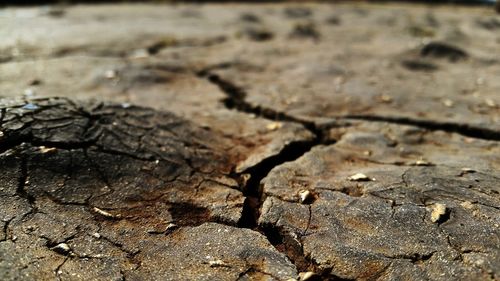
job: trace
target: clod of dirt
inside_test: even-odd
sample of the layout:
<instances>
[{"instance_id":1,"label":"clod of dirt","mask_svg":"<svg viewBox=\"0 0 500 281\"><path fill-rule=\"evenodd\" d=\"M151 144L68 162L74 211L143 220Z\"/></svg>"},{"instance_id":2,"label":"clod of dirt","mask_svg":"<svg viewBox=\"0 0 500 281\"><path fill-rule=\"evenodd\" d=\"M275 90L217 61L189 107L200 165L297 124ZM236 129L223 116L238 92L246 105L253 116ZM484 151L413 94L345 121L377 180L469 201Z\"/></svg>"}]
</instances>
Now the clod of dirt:
<instances>
[{"instance_id":1,"label":"clod of dirt","mask_svg":"<svg viewBox=\"0 0 500 281\"><path fill-rule=\"evenodd\" d=\"M421 49L420 53L422 57L426 57L441 58L447 59L452 62L456 62L460 60L467 59L468 55L465 51L458 47L449 44L437 42L432 42L427 44Z\"/></svg>"},{"instance_id":2,"label":"clod of dirt","mask_svg":"<svg viewBox=\"0 0 500 281\"><path fill-rule=\"evenodd\" d=\"M293 29L289 34L289 38L302 39L307 38L317 40L320 38L320 34L317 29L315 24L311 22L307 22L303 23L298 23L294 25Z\"/></svg>"},{"instance_id":3,"label":"clod of dirt","mask_svg":"<svg viewBox=\"0 0 500 281\"><path fill-rule=\"evenodd\" d=\"M274 35L272 32L264 28L257 28L253 27L251 28L249 27L240 32L238 35L249 39L253 41L261 42L266 41L273 39Z\"/></svg>"}]
</instances>

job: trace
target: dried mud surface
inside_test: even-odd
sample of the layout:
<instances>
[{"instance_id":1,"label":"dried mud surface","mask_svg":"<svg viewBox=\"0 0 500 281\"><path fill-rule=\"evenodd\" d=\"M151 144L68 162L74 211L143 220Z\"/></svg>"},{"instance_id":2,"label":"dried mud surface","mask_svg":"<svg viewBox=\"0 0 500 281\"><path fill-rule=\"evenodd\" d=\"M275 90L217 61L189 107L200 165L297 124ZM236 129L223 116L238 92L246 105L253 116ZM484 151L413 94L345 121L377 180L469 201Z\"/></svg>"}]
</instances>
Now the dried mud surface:
<instances>
[{"instance_id":1,"label":"dried mud surface","mask_svg":"<svg viewBox=\"0 0 500 281\"><path fill-rule=\"evenodd\" d=\"M0 280L500 280L500 79L500 20L491 10L476 8L354 4L276 4L144 5L125 5L7 8L0 11L0 235Z\"/></svg>"}]
</instances>

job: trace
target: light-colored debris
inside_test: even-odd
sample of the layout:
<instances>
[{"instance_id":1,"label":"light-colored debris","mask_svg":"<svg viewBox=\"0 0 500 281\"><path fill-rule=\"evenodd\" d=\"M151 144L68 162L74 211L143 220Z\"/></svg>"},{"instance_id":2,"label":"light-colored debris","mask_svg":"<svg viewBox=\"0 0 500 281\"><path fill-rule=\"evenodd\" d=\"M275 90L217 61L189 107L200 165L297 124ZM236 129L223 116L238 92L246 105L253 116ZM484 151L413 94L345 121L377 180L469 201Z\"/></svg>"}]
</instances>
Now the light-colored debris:
<instances>
[{"instance_id":1,"label":"light-colored debris","mask_svg":"<svg viewBox=\"0 0 500 281\"><path fill-rule=\"evenodd\" d=\"M462 168L460 173L459 176L464 176L462 175L469 174L477 172L474 169L465 167L463 168Z\"/></svg>"},{"instance_id":2,"label":"light-colored debris","mask_svg":"<svg viewBox=\"0 0 500 281\"><path fill-rule=\"evenodd\" d=\"M173 223L169 223L167 226L165 231L167 234L172 232L179 227L177 225Z\"/></svg>"},{"instance_id":3,"label":"light-colored debris","mask_svg":"<svg viewBox=\"0 0 500 281\"><path fill-rule=\"evenodd\" d=\"M93 211L96 213L105 217L112 218L117 218L122 217L119 214L115 215L103 210L96 207L95 208L94 206Z\"/></svg>"},{"instance_id":4,"label":"light-colored debris","mask_svg":"<svg viewBox=\"0 0 500 281\"><path fill-rule=\"evenodd\" d=\"M421 159L419 160L418 160L412 165L419 166L434 166L434 164L425 160Z\"/></svg>"},{"instance_id":5,"label":"light-colored debris","mask_svg":"<svg viewBox=\"0 0 500 281\"><path fill-rule=\"evenodd\" d=\"M270 131L274 131L281 128L284 125L280 122L271 122L273 123L269 123L266 127L266 129Z\"/></svg>"},{"instance_id":6,"label":"light-colored debris","mask_svg":"<svg viewBox=\"0 0 500 281\"><path fill-rule=\"evenodd\" d=\"M380 96L380 100L385 103L391 103L393 100L394 99L390 96L386 94L384 94Z\"/></svg>"},{"instance_id":7,"label":"light-colored debris","mask_svg":"<svg viewBox=\"0 0 500 281\"><path fill-rule=\"evenodd\" d=\"M353 175L349 177L348 176L348 180L353 181L375 181L375 178L371 178L366 175L362 173L357 173Z\"/></svg>"},{"instance_id":8,"label":"light-colored debris","mask_svg":"<svg viewBox=\"0 0 500 281\"><path fill-rule=\"evenodd\" d=\"M92 234L93 237L97 239L101 238L101 235L97 232L96 232Z\"/></svg>"},{"instance_id":9,"label":"light-colored debris","mask_svg":"<svg viewBox=\"0 0 500 281\"><path fill-rule=\"evenodd\" d=\"M53 152L56 151L56 148L52 147L40 146L39 147L40 152L44 154L47 153Z\"/></svg>"},{"instance_id":10,"label":"light-colored debris","mask_svg":"<svg viewBox=\"0 0 500 281\"><path fill-rule=\"evenodd\" d=\"M472 209L473 207L473 206L472 202L468 201L464 201L466 202L463 202L460 204L463 208L468 209Z\"/></svg>"},{"instance_id":11,"label":"light-colored debris","mask_svg":"<svg viewBox=\"0 0 500 281\"><path fill-rule=\"evenodd\" d=\"M300 203L304 204L305 203L310 202L314 197L313 193L308 190L303 190L299 191L299 197Z\"/></svg>"},{"instance_id":12,"label":"light-colored debris","mask_svg":"<svg viewBox=\"0 0 500 281\"><path fill-rule=\"evenodd\" d=\"M316 273L308 271L310 272L303 272L299 273L299 280L304 281L310 280L316 277L318 277Z\"/></svg>"},{"instance_id":13,"label":"light-colored debris","mask_svg":"<svg viewBox=\"0 0 500 281\"><path fill-rule=\"evenodd\" d=\"M210 267L230 267L225 263L223 263L225 262L219 259L218 260L214 260L210 261L209 262Z\"/></svg>"},{"instance_id":14,"label":"light-colored debris","mask_svg":"<svg viewBox=\"0 0 500 281\"><path fill-rule=\"evenodd\" d=\"M105 78L109 79L113 79L117 77L117 72L114 70L107 70L104 74Z\"/></svg>"},{"instance_id":15,"label":"light-colored debris","mask_svg":"<svg viewBox=\"0 0 500 281\"><path fill-rule=\"evenodd\" d=\"M60 243L51 249L59 253L64 254L68 254L71 250L71 249L68 244L64 243Z\"/></svg>"},{"instance_id":16,"label":"light-colored debris","mask_svg":"<svg viewBox=\"0 0 500 281\"><path fill-rule=\"evenodd\" d=\"M441 102L447 107L451 107L455 104L454 103L452 100L448 99L445 99Z\"/></svg>"},{"instance_id":17,"label":"light-colored debris","mask_svg":"<svg viewBox=\"0 0 500 281\"><path fill-rule=\"evenodd\" d=\"M431 217L431 221L435 223L439 221L442 216L446 214L446 209L447 211L446 205L441 203L437 203L432 206Z\"/></svg>"},{"instance_id":18,"label":"light-colored debris","mask_svg":"<svg viewBox=\"0 0 500 281\"><path fill-rule=\"evenodd\" d=\"M490 98L486 98L485 101L486 105L493 108L497 107L497 104L491 99Z\"/></svg>"},{"instance_id":19,"label":"light-colored debris","mask_svg":"<svg viewBox=\"0 0 500 281\"><path fill-rule=\"evenodd\" d=\"M36 93L34 89L32 88L28 88L24 90L23 95L27 97L31 97L35 96Z\"/></svg>"}]
</instances>

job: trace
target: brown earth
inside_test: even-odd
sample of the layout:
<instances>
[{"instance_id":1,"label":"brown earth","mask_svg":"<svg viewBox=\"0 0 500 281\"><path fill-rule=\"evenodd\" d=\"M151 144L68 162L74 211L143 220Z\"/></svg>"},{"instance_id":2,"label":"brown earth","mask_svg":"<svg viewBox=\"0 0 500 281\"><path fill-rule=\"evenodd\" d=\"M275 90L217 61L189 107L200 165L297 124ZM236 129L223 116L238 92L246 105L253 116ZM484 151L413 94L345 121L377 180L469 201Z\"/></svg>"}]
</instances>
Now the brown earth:
<instances>
[{"instance_id":1,"label":"brown earth","mask_svg":"<svg viewBox=\"0 0 500 281\"><path fill-rule=\"evenodd\" d=\"M271 4L143 5L139 4L53 7L7 8L0 11L0 166L0 280L500 280L500 265L500 19L489 8L432 7L404 4L350 4Z\"/></svg>"}]
</instances>

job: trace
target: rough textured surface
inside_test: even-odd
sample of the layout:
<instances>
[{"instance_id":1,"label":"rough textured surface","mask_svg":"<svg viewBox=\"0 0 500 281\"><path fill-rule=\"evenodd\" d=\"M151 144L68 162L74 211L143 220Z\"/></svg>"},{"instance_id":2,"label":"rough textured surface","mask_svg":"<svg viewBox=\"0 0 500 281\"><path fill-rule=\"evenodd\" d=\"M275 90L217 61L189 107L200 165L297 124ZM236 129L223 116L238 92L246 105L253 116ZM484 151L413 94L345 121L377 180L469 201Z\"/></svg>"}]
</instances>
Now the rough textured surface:
<instances>
[{"instance_id":1,"label":"rough textured surface","mask_svg":"<svg viewBox=\"0 0 500 281\"><path fill-rule=\"evenodd\" d=\"M303 267L315 270L325 275L332 275L347 279L362 279L376 277L382 280L391 280L400 278L442 280L456 279L481 280L498 278L500 223L498 215L500 202L498 143L489 141L473 140L454 134L441 132L430 132L413 127L378 123L360 123L346 129L337 129L342 135L335 145L317 147L294 162L287 163L273 169L263 181L264 200L260 225L285 237L280 241L288 251L307 259L300 262ZM308 190L314 197L308 205L301 204L299 195L302 190ZM352 177L358 173L365 176Z\"/></svg>"},{"instance_id":2,"label":"rough textured surface","mask_svg":"<svg viewBox=\"0 0 500 281\"><path fill-rule=\"evenodd\" d=\"M0 279L7 280L357 280L500 280L500 111L500 69L498 21L492 10L480 8L353 4L179 5L131 5L7 8L0 11L0 97L0 187Z\"/></svg>"}]
</instances>

